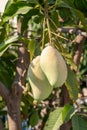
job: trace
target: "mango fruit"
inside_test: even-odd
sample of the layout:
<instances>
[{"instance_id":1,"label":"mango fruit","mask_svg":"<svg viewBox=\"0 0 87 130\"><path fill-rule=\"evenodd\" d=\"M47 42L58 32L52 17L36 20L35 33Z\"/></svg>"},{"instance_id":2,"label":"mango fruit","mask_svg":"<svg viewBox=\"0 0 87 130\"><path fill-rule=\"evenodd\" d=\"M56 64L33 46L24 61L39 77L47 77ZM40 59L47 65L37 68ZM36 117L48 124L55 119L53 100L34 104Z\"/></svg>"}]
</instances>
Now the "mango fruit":
<instances>
[{"instance_id":1,"label":"mango fruit","mask_svg":"<svg viewBox=\"0 0 87 130\"><path fill-rule=\"evenodd\" d=\"M33 96L35 100L43 100L47 98L51 93L53 88L50 84L48 80L42 70L40 66L40 56L36 56L38 57L34 58L30 64L28 72L28 79L30 83L32 91Z\"/></svg>"},{"instance_id":2,"label":"mango fruit","mask_svg":"<svg viewBox=\"0 0 87 130\"><path fill-rule=\"evenodd\" d=\"M52 46L47 46L47 47L43 49L40 57L40 65L42 70L46 76L49 82L54 88L62 86L65 81L66 81L67 75L67 67L65 61L60 53L57 49Z\"/></svg>"}]
</instances>

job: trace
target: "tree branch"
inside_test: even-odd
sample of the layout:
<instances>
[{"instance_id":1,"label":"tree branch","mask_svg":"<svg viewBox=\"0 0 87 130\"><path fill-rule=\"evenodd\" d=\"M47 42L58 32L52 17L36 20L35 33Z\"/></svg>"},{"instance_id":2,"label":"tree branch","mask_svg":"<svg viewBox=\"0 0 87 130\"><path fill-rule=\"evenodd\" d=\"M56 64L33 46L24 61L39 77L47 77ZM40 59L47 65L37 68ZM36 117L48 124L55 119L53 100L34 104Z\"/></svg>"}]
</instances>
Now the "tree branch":
<instances>
[{"instance_id":1,"label":"tree branch","mask_svg":"<svg viewBox=\"0 0 87 130\"><path fill-rule=\"evenodd\" d=\"M81 55L83 50L83 45L86 39L86 37L81 35L77 35L75 39L75 41L77 44L76 43L75 53L73 59L76 65L78 66L80 62Z\"/></svg>"},{"instance_id":2,"label":"tree branch","mask_svg":"<svg viewBox=\"0 0 87 130\"><path fill-rule=\"evenodd\" d=\"M86 37L87 37L87 33L86 32L81 30L82 29L71 27L60 27L62 28L58 28L56 32L58 33L59 32L72 34L80 35Z\"/></svg>"},{"instance_id":3,"label":"tree branch","mask_svg":"<svg viewBox=\"0 0 87 130\"><path fill-rule=\"evenodd\" d=\"M75 53L73 59L76 65L78 66L80 62L81 55L82 53L83 45L87 37L87 33L82 30L78 28L70 27L60 27L62 28L58 28L57 31L58 32L66 33L75 34L77 35L74 41L78 44L76 44Z\"/></svg>"},{"instance_id":4,"label":"tree branch","mask_svg":"<svg viewBox=\"0 0 87 130\"><path fill-rule=\"evenodd\" d=\"M19 46L18 51L18 59L16 67L16 75L12 86L12 90L13 94L14 94L19 97L20 97L19 100L21 98L22 92L25 85L26 78L27 72L29 66L30 60L30 56L28 50L27 52L27 47L26 43L21 43L21 46ZM17 26L18 29L19 34L21 32L22 20L21 18L19 22L18 20L18 26L17 24L18 28ZM24 37L27 37L27 29L24 34Z\"/></svg>"},{"instance_id":5,"label":"tree branch","mask_svg":"<svg viewBox=\"0 0 87 130\"><path fill-rule=\"evenodd\" d=\"M21 94L25 85L25 83L27 72L29 65L30 60L29 59L29 54L25 47L24 46L23 44L20 48L19 46L18 53L18 60L16 68L16 75L13 83L12 90L13 88L13 92L16 96L16 94L22 96L19 94Z\"/></svg>"}]
</instances>

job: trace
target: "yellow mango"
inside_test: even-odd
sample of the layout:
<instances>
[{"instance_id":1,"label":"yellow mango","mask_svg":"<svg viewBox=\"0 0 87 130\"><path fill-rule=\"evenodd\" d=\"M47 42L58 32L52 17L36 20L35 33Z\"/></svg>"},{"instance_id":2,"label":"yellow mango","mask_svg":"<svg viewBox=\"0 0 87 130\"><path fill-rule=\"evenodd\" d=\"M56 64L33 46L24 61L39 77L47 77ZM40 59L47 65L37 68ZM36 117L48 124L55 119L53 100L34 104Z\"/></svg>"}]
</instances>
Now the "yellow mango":
<instances>
[{"instance_id":1,"label":"yellow mango","mask_svg":"<svg viewBox=\"0 0 87 130\"><path fill-rule=\"evenodd\" d=\"M59 51L55 48L51 46L46 46L48 47L44 48L41 54L40 59L40 65L42 70L47 77L48 80L53 87L58 87L62 86L65 81L66 81L67 75L67 69L65 61Z\"/></svg>"},{"instance_id":2,"label":"yellow mango","mask_svg":"<svg viewBox=\"0 0 87 130\"><path fill-rule=\"evenodd\" d=\"M29 67L28 74L28 79L30 83L34 99L39 100L43 100L47 98L51 93L53 88L50 84L48 80L44 74L40 66L40 56L37 56L37 57L33 59Z\"/></svg>"}]
</instances>

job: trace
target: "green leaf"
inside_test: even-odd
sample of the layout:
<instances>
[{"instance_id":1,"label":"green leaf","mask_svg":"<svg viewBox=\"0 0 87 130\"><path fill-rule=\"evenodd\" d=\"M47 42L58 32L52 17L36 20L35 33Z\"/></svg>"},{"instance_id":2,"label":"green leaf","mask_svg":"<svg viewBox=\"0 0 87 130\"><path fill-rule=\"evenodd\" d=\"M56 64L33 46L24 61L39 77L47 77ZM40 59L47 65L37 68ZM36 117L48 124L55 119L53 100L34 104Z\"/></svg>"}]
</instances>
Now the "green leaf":
<instances>
[{"instance_id":1,"label":"green leaf","mask_svg":"<svg viewBox=\"0 0 87 130\"><path fill-rule=\"evenodd\" d=\"M50 113L49 117L47 121L44 129L42 130L58 130L61 125L63 124L62 115L62 109L64 108L57 108L57 109Z\"/></svg>"},{"instance_id":2,"label":"green leaf","mask_svg":"<svg viewBox=\"0 0 87 130\"><path fill-rule=\"evenodd\" d=\"M76 9L72 8L72 9L75 13L75 15L77 15L81 21L83 25L85 30L87 31L87 26L84 14L80 11Z\"/></svg>"},{"instance_id":3,"label":"green leaf","mask_svg":"<svg viewBox=\"0 0 87 130\"><path fill-rule=\"evenodd\" d=\"M67 66L68 70L68 76L66 81L65 84L68 90L70 96L73 101L74 99L74 101L78 98L79 86L75 73L68 67Z\"/></svg>"},{"instance_id":4,"label":"green leaf","mask_svg":"<svg viewBox=\"0 0 87 130\"><path fill-rule=\"evenodd\" d=\"M70 0L56 0L56 6L60 7L69 8L73 7L72 1Z\"/></svg>"},{"instance_id":5,"label":"green leaf","mask_svg":"<svg viewBox=\"0 0 87 130\"><path fill-rule=\"evenodd\" d=\"M9 48L9 46L13 44L14 41L15 43L18 39L18 36L11 36L11 37L7 39L2 43L0 45L0 58L2 56L5 51Z\"/></svg>"},{"instance_id":6,"label":"green leaf","mask_svg":"<svg viewBox=\"0 0 87 130\"><path fill-rule=\"evenodd\" d=\"M73 130L87 130L87 120L82 117L78 115L74 115L72 119L72 124Z\"/></svg>"},{"instance_id":7,"label":"green leaf","mask_svg":"<svg viewBox=\"0 0 87 130\"><path fill-rule=\"evenodd\" d=\"M35 42L36 41L32 40L29 42L29 46L28 46L30 53L30 58L32 61L33 55L34 57L35 47Z\"/></svg>"},{"instance_id":8,"label":"green leaf","mask_svg":"<svg viewBox=\"0 0 87 130\"><path fill-rule=\"evenodd\" d=\"M73 114L75 109L74 108L74 107L68 104L66 104L63 109L62 112L62 117L65 122L68 122L71 118Z\"/></svg>"},{"instance_id":9,"label":"green leaf","mask_svg":"<svg viewBox=\"0 0 87 130\"><path fill-rule=\"evenodd\" d=\"M59 24L58 17L58 12L56 11L52 11L50 18L49 17L50 23L50 27L53 28L51 29L55 31L57 28Z\"/></svg>"},{"instance_id":10,"label":"green leaf","mask_svg":"<svg viewBox=\"0 0 87 130\"><path fill-rule=\"evenodd\" d=\"M70 66L71 65L74 70L77 71L77 67L72 58L70 58L66 57L67 62ZM64 55L66 56L66 54Z\"/></svg>"},{"instance_id":11,"label":"green leaf","mask_svg":"<svg viewBox=\"0 0 87 130\"><path fill-rule=\"evenodd\" d=\"M0 43L4 40L7 34L7 29L6 31L7 27L7 23L3 24L3 25L0 31Z\"/></svg>"},{"instance_id":12,"label":"green leaf","mask_svg":"<svg viewBox=\"0 0 87 130\"><path fill-rule=\"evenodd\" d=\"M21 29L22 33L26 30L24 29L27 29L29 20L30 20L32 16L39 15L38 12L39 14L39 10L36 8L31 8L24 16L23 18L22 25Z\"/></svg>"},{"instance_id":13,"label":"green leaf","mask_svg":"<svg viewBox=\"0 0 87 130\"><path fill-rule=\"evenodd\" d=\"M37 124L39 120L39 116L38 111L34 111L31 116L30 119L30 124L32 127L36 125Z\"/></svg>"},{"instance_id":14,"label":"green leaf","mask_svg":"<svg viewBox=\"0 0 87 130\"><path fill-rule=\"evenodd\" d=\"M32 8L30 7L29 7L27 3L24 1L17 1L19 2L14 2L9 5L5 10L3 16L3 21L6 22L7 21L12 17L19 14L25 14Z\"/></svg>"},{"instance_id":15,"label":"green leaf","mask_svg":"<svg viewBox=\"0 0 87 130\"><path fill-rule=\"evenodd\" d=\"M28 3L30 3L37 4L39 0L29 0Z\"/></svg>"},{"instance_id":16,"label":"green leaf","mask_svg":"<svg viewBox=\"0 0 87 130\"><path fill-rule=\"evenodd\" d=\"M85 30L87 31L87 27L85 17L83 13L79 10L74 7L73 1L67 0L62 1L64 0L57 0L56 5L58 5L58 7L66 8L70 9L72 15L74 12L74 15L78 17L81 21L83 25ZM80 3L79 0L78 3ZM82 6L82 5L81 4L81 6Z\"/></svg>"}]
</instances>

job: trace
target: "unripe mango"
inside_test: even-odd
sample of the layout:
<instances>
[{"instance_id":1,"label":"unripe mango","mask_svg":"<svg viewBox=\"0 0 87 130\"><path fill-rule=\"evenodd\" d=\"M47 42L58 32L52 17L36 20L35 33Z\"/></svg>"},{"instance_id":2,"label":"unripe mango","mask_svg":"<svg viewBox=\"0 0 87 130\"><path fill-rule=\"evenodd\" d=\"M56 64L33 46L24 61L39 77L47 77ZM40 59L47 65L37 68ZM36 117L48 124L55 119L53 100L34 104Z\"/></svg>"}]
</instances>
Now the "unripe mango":
<instances>
[{"instance_id":1,"label":"unripe mango","mask_svg":"<svg viewBox=\"0 0 87 130\"><path fill-rule=\"evenodd\" d=\"M53 88L50 84L48 80L44 74L40 66L40 56L37 56L37 57L33 59L29 67L28 74L28 78L31 86L34 99L39 100L43 100L47 98L51 93Z\"/></svg>"},{"instance_id":2,"label":"unripe mango","mask_svg":"<svg viewBox=\"0 0 87 130\"><path fill-rule=\"evenodd\" d=\"M41 54L40 59L40 65L42 70L47 77L48 80L53 87L58 87L62 86L65 81L67 77L67 69L65 61L62 56L57 49L51 46L46 46L48 47L44 48Z\"/></svg>"}]
</instances>

